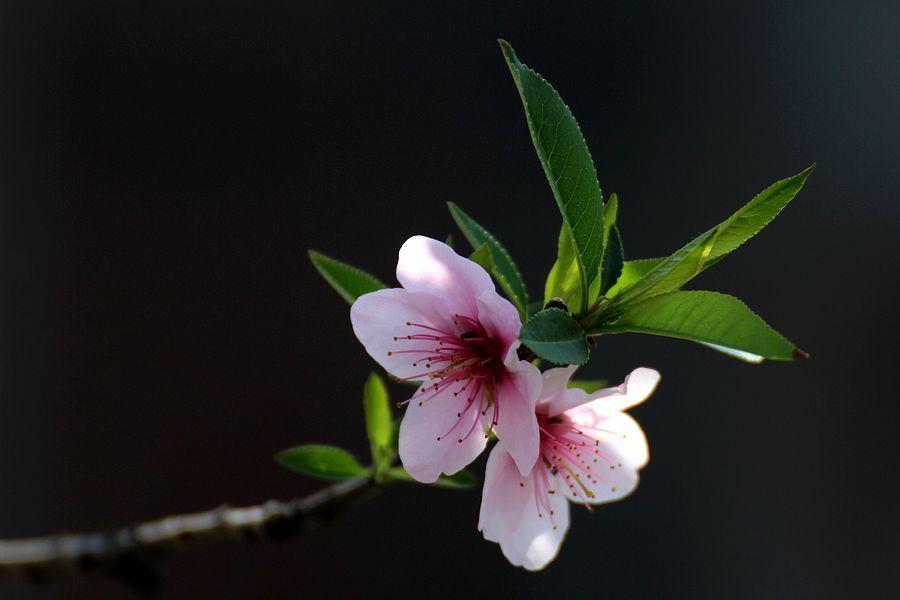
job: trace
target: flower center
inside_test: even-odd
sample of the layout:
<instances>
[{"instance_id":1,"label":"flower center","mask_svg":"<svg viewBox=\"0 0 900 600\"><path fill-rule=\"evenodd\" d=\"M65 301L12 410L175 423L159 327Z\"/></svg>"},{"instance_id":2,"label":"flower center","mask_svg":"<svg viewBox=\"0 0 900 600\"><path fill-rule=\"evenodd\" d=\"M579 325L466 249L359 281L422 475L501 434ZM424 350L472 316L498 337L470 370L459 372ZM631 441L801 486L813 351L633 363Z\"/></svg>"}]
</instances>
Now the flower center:
<instances>
[{"instance_id":1,"label":"flower center","mask_svg":"<svg viewBox=\"0 0 900 600\"><path fill-rule=\"evenodd\" d=\"M571 422L563 416L551 417L544 415L538 415L538 422L540 433L540 459L535 466L533 474L535 504L539 517L543 517L544 512L548 513L555 528L554 512L551 507L549 496L558 492L555 487L561 481L568 487L571 497L580 501L591 511L589 500L596 496L590 488L598 484L598 461L610 463L609 458L599 449L599 441L585 433L585 429L592 429Z\"/></svg>"},{"instance_id":2,"label":"flower center","mask_svg":"<svg viewBox=\"0 0 900 600\"><path fill-rule=\"evenodd\" d=\"M438 397L449 398L465 397L465 404L457 414L456 420L448 431L436 439L440 441L453 432L460 444L473 434L480 419L492 411L491 422L485 433L486 438L498 421L500 409L495 390L505 371L503 363L504 343L490 334L478 320L464 315L455 315L452 328L440 328L418 323L406 322L410 334L392 337L399 349L389 351L387 355L406 354L410 356L412 367L422 371L398 381L426 381L415 395L400 405L413 401L422 406ZM409 342L416 342L416 349L406 349Z\"/></svg>"}]
</instances>

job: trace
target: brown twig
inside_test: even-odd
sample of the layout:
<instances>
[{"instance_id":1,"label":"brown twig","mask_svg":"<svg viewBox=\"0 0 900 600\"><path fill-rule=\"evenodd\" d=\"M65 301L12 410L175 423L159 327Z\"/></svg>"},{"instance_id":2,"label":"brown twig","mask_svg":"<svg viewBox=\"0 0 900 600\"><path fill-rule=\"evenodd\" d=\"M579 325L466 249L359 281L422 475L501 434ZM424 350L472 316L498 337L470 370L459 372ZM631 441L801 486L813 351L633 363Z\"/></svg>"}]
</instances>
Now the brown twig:
<instances>
[{"instance_id":1,"label":"brown twig","mask_svg":"<svg viewBox=\"0 0 900 600\"><path fill-rule=\"evenodd\" d=\"M65 534L33 538L0 541L0 578L23 577L33 582L43 582L79 573L96 572L110 575L137 590L154 591L161 586L159 563L172 551L194 542L221 540L283 540L332 518L338 510L374 487L372 479L361 477L338 482L309 496L285 501L271 500L259 505L237 508L224 505L208 511L167 517L103 533Z\"/></svg>"}]
</instances>

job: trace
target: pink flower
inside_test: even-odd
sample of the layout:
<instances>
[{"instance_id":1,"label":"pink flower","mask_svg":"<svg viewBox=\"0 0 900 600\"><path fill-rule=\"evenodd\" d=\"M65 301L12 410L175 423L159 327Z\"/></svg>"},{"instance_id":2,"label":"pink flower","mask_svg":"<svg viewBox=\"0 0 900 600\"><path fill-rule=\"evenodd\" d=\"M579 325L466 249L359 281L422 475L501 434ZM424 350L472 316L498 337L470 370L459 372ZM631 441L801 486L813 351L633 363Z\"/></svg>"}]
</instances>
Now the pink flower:
<instances>
[{"instance_id":1,"label":"pink flower","mask_svg":"<svg viewBox=\"0 0 900 600\"><path fill-rule=\"evenodd\" d=\"M498 542L504 554L513 565L532 570L540 570L556 557L569 525L569 500L588 506L622 499L634 490L638 482L638 470L645 465L649 457L646 439L638 424L623 411L645 400L654 390L659 380L659 372L642 367L633 371L620 386L604 389L589 395L581 389L566 389L575 367L549 369L543 375L543 389L536 407L541 435L540 456L529 475L523 477L515 466L502 440L495 445L488 459L478 528L489 541Z\"/></svg>"},{"instance_id":2,"label":"pink flower","mask_svg":"<svg viewBox=\"0 0 900 600\"><path fill-rule=\"evenodd\" d=\"M520 317L512 304L498 295L488 273L474 262L460 256L442 242L418 235L406 241L400 250L396 274L402 288L382 290L361 296L350 309L353 330L370 355L399 380L422 382L417 392L411 397L400 429L399 454L406 470L420 482L434 482L442 472L451 475L471 463L485 447L489 431L493 430L522 474L529 473L538 455L539 435L535 406L541 387L541 373L534 365L517 357Z\"/></svg>"}]
</instances>

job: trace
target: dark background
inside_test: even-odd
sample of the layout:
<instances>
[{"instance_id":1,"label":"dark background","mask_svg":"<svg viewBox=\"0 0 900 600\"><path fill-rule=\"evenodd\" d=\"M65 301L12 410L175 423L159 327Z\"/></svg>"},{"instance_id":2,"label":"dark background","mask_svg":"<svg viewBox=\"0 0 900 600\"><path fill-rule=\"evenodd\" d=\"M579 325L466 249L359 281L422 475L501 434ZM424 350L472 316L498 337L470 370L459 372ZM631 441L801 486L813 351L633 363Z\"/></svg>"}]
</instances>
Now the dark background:
<instances>
[{"instance_id":1,"label":"dark background","mask_svg":"<svg viewBox=\"0 0 900 600\"><path fill-rule=\"evenodd\" d=\"M686 342L634 335L603 338L586 373L619 379L640 363L659 368L665 376L657 395L634 412L648 434L653 456L635 496L591 513L577 508L561 556L542 574L516 571L476 530L479 493L396 486L334 524L281 545L230 544L192 549L169 562L167 595L176 598L361 596L386 594L643 597L883 597L897 594L900 529L897 499L900 407L896 390L898 187L898 8L896 2L632 3L406 4L291 1L270 3L4 2L0 14L0 537L102 528L165 514L309 493L321 484L283 471L269 457L290 444L315 441L339 444L366 455L359 394L371 363L350 331L347 307L313 270L305 251L317 248L391 280L398 247L412 233L442 238L454 228L443 202L456 201L497 234L517 259L535 296L552 262L559 218L525 128L520 102L494 39L502 36L555 85L581 122L605 193L618 192L626 253L633 258L666 254L729 214L769 184L818 161L818 168L796 201L760 236L691 285L736 294L813 356L803 363L750 366ZM120 586L104 580L82 580L33 591L21 584L0 583L3 597L129 597Z\"/></svg>"}]
</instances>

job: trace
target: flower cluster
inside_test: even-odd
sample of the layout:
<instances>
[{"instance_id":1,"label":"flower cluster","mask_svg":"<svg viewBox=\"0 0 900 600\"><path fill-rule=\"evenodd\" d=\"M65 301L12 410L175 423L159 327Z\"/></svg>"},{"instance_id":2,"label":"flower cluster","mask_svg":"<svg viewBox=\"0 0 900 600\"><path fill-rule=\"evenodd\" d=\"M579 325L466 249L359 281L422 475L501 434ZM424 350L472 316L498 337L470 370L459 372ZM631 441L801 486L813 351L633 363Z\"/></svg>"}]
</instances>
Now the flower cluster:
<instances>
[{"instance_id":1,"label":"flower cluster","mask_svg":"<svg viewBox=\"0 0 900 600\"><path fill-rule=\"evenodd\" d=\"M659 373L643 367L632 372L622 385L590 393L567 385L576 367L552 368L542 373L535 364L518 356L521 317L513 305L497 293L490 276L481 266L456 254L448 245L417 235L401 247L396 274L402 288L384 289L360 296L350 309L354 332L372 358L399 380L418 383L418 390L404 403L407 407L399 433L399 455L410 476L427 483L459 471L481 454L493 434L498 439L488 458L478 527L486 539L497 542L511 563L533 571L544 567L556 556L569 525L568 501L590 505L618 500L635 490L639 470L648 460L647 442L638 424L623 411L647 399L658 383Z\"/></svg>"}]
</instances>

